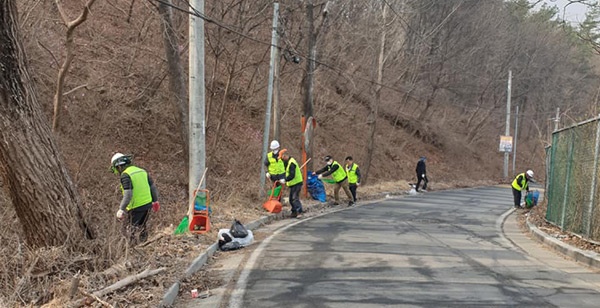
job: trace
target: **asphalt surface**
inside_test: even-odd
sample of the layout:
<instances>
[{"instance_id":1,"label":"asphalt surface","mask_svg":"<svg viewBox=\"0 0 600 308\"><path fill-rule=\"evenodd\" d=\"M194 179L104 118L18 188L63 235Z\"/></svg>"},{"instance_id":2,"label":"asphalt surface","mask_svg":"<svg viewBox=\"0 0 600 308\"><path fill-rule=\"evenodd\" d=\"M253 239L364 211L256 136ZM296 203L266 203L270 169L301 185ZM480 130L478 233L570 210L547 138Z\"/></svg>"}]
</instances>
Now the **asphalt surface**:
<instances>
[{"instance_id":1,"label":"asphalt surface","mask_svg":"<svg viewBox=\"0 0 600 308\"><path fill-rule=\"evenodd\" d=\"M511 236L507 237L501 230L505 216L512 203L512 195L509 188L489 187L483 188L433 192L380 201L317 217L306 219L279 229L255 248L237 277L229 298L229 307L488 307L600 307L600 275L593 270L557 256L521 234L515 232L516 223L508 219Z\"/></svg>"}]
</instances>

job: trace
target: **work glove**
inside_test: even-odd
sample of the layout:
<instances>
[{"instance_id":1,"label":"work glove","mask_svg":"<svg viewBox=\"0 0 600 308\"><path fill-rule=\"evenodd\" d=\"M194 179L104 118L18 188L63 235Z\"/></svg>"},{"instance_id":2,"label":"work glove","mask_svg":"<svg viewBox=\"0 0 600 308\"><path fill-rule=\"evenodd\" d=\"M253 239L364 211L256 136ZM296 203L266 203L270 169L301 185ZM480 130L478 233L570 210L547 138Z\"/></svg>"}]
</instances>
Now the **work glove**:
<instances>
[{"instance_id":1,"label":"work glove","mask_svg":"<svg viewBox=\"0 0 600 308\"><path fill-rule=\"evenodd\" d=\"M357 182L356 185L359 186L360 186L360 182Z\"/></svg>"},{"instance_id":2,"label":"work glove","mask_svg":"<svg viewBox=\"0 0 600 308\"><path fill-rule=\"evenodd\" d=\"M119 209L116 214L117 219L121 220L122 219L123 219L125 212L126 211L124 211L120 209Z\"/></svg>"},{"instance_id":3,"label":"work glove","mask_svg":"<svg viewBox=\"0 0 600 308\"><path fill-rule=\"evenodd\" d=\"M286 182L286 180L285 179L281 179L278 181L282 184L285 184Z\"/></svg>"},{"instance_id":4,"label":"work glove","mask_svg":"<svg viewBox=\"0 0 600 308\"><path fill-rule=\"evenodd\" d=\"M425 174L422 174L422 178L424 179L425 178Z\"/></svg>"},{"instance_id":5,"label":"work glove","mask_svg":"<svg viewBox=\"0 0 600 308\"><path fill-rule=\"evenodd\" d=\"M270 178L270 173L269 172L265 172L267 173L265 174L267 178Z\"/></svg>"},{"instance_id":6,"label":"work glove","mask_svg":"<svg viewBox=\"0 0 600 308\"><path fill-rule=\"evenodd\" d=\"M152 203L152 211L154 212L158 212L160 208L160 205L158 201L156 201Z\"/></svg>"},{"instance_id":7,"label":"work glove","mask_svg":"<svg viewBox=\"0 0 600 308\"><path fill-rule=\"evenodd\" d=\"M318 175L318 179L320 180L324 177L322 175Z\"/></svg>"}]
</instances>

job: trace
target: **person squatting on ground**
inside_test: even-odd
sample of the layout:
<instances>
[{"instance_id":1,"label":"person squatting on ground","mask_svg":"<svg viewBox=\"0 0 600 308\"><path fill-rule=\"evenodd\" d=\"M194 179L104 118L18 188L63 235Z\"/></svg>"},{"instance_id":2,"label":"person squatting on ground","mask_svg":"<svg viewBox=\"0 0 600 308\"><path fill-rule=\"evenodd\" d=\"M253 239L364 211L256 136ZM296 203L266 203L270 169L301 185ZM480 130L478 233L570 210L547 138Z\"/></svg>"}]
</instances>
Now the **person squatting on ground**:
<instances>
[{"instance_id":1,"label":"person squatting on ground","mask_svg":"<svg viewBox=\"0 0 600 308\"><path fill-rule=\"evenodd\" d=\"M416 173L417 177L416 190L418 193L421 180L424 183L422 188L424 192L425 191L427 190L428 179L426 173L426 166L425 162L426 158L425 156L421 156L416 166Z\"/></svg>"},{"instance_id":2,"label":"person squatting on ground","mask_svg":"<svg viewBox=\"0 0 600 308\"><path fill-rule=\"evenodd\" d=\"M525 189L528 193L530 192L529 187L529 182L532 182L534 177L534 173L532 170L528 170L524 173L518 174L512 182L512 189L514 200L514 208L520 208L521 206L522 190Z\"/></svg>"},{"instance_id":3,"label":"person squatting on ground","mask_svg":"<svg viewBox=\"0 0 600 308\"><path fill-rule=\"evenodd\" d=\"M360 184L361 177L360 170L358 164L353 163L353 158L349 155L345 160L346 164L345 166L348 179L349 187L353 198L353 202L356 203L357 201L356 192L357 194L357 188Z\"/></svg>"},{"instance_id":4,"label":"person squatting on ground","mask_svg":"<svg viewBox=\"0 0 600 308\"><path fill-rule=\"evenodd\" d=\"M325 158L326 166L319 170L313 173L318 175L318 179L331 175L331 176L335 183L334 190L334 198L335 200L334 205L339 205L339 191L342 187L344 191L349 200L348 205L349 206L353 205L354 203L352 195L349 189L348 178L345 170L338 162L333 160L332 156L328 155Z\"/></svg>"},{"instance_id":5,"label":"person squatting on ground","mask_svg":"<svg viewBox=\"0 0 600 308\"><path fill-rule=\"evenodd\" d=\"M279 181L285 178L285 167L283 162L280 158L279 152L280 148L280 144L277 140L273 140L270 145L271 152L267 153L267 156L264 161L264 164L267 168L266 177L272 181L276 186L280 185ZM280 190L279 196L276 198L280 201L282 193Z\"/></svg>"},{"instance_id":6,"label":"person squatting on ground","mask_svg":"<svg viewBox=\"0 0 600 308\"><path fill-rule=\"evenodd\" d=\"M285 167L285 179L279 181L286 183L290 191L289 194L289 200L291 207L291 217L296 218L301 218L303 211L302 205L300 199L300 193L303 186L303 180L302 173L298 164L295 159L289 156L286 149L282 149L280 153L281 159L283 160Z\"/></svg>"},{"instance_id":7,"label":"person squatting on ground","mask_svg":"<svg viewBox=\"0 0 600 308\"><path fill-rule=\"evenodd\" d=\"M149 216L150 210L158 211L159 206L158 199L158 192L151 178L145 170L133 165L131 155L126 155L119 153L115 153L111 160L111 168L112 172L120 176L120 186L123 196L118 210L115 216L120 220L127 219L125 226L126 233L131 243L142 242L146 242L148 234L146 226Z\"/></svg>"}]
</instances>

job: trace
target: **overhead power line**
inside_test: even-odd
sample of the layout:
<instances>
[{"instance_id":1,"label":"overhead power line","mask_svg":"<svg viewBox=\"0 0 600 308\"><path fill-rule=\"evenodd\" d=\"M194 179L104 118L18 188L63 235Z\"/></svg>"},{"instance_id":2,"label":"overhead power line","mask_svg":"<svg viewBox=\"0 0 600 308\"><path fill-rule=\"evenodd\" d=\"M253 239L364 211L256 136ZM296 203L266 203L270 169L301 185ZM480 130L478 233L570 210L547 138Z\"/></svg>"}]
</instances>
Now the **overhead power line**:
<instances>
[{"instance_id":1,"label":"overhead power line","mask_svg":"<svg viewBox=\"0 0 600 308\"><path fill-rule=\"evenodd\" d=\"M161 3L183 13L198 17L204 20L205 22L213 24L252 41L269 47L273 46L277 48L286 49L286 48L253 37L236 29L232 25L227 25L222 22L201 13L192 6L188 0L181 0L188 5L188 8L183 8L163 0L147 0L154 6L155 6L153 2ZM381 86L381 87L397 93L404 94L409 92L385 84L379 83L377 81L354 74L347 74L341 69L334 66L312 58L296 50L293 52L308 60L310 60L339 74L344 76L351 81L350 77L367 82L373 85ZM412 30L408 24L401 16L391 5L387 0L382 0L405 24L410 30ZM519 116L549 114L553 114L553 112L541 113L525 113L521 112ZM447 103L459 108L473 108L469 106ZM478 108L481 110L488 110L492 111L499 108L493 107L491 108Z\"/></svg>"}]
</instances>

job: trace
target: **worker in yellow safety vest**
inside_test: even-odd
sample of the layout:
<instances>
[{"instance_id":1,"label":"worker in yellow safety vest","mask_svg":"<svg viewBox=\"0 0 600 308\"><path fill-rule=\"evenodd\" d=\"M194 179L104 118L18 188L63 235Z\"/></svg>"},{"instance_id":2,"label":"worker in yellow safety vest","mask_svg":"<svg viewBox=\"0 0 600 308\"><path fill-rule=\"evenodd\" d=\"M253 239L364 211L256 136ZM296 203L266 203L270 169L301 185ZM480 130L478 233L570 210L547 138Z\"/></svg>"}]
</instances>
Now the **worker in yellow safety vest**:
<instances>
[{"instance_id":1,"label":"worker in yellow safety vest","mask_svg":"<svg viewBox=\"0 0 600 308\"><path fill-rule=\"evenodd\" d=\"M331 176L335 183L334 190L334 205L339 205L339 191L342 187L349 200L348 207L354 205L354 200L351 193L349 189L348 176L347 176L345 168L338 163L338 162L333 160L332 156L328 155L324 158L326 166L319 170L314 173L314 174L318 175L318 179L331 175Z\"/></svg>"},{"instance_id":2,"label":"worker in yellow safety vest","mask_svg":"<svg viewBox=\"0 0 600 308\"><path fill-rule=\"evenodd\" d=\"M160 206L158 202L158 192L151 178L145 170L133 165L131 155L125 155L121 153L115 153L111 160L111 168L112 172L120 176L120 187L123 196L118 210L116 216L119 220L123 220L126 215L128 224L125 229L131 243L141 242L145 242L148 235L146 225L149 215L150 210L157 211Z\"/></svg>"},{"instance_id":3,"label":"worker in yellow safety vest","mask_svg":"<svg viewBox=\"0 0 600 308\"><path fill-rule=\"evenodd\" d=\"M522 191L525 190L529 193L529 182L533 182L534 174L533 170L528 170L524 173L519 173L511 183L514 200L514 208L521 208L521 203Z\"/></svg>"},{"instance_id":4,"label":"worker in yellow safety vest","mask_svg":"<svg viewBox=\"0 0 600 308\"><path fill-rule=\"evenodd\" d=\"M357 187L360 186L360 182L361 176L360 172L359 165L353 162L353 158L349 155L345 160L346 164L345 166L348 179L349 188L351 192L353 198L353 202L356 203L357 201L356 193L357 191Z\"/></svg>"},{"instance_id":5,"label":"worker in yellow safety vest","mask_svg":"<svg viewBox=\"0 0 600 308\"><path fill-rule=\"evenodd\" d=\"M280 154L285 166L285 179L281 181L286 184L290 191L289 194L289 202L291 206L291 218L302 218L303 208L300 199L300 192L303 186L303 178L302 173L298 164L295 159L289 156L286 149L282 149Z\"/></svg>"},{"instance_id":6,"label":"worker in yellow safety vest","mask_svg":"<svg viewBox=\"0 0 600 308\"><path fill-rule=\"evenodd\" d=\"M267 168L266 177L271 180L274 186L282 186L279 190L279 194L275 197L280 201L283 191L282 191L284 186L280 185L279 181L285 178L285 167L283 162L280 156L280 145L277 140L273 140L270 145L271 152L267 153L267 156L264 161L264 164ZM278 190L274 188L274 190Z\"/></svg>"}]
</instances>

